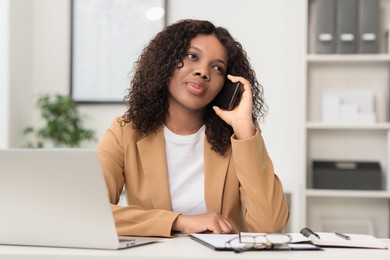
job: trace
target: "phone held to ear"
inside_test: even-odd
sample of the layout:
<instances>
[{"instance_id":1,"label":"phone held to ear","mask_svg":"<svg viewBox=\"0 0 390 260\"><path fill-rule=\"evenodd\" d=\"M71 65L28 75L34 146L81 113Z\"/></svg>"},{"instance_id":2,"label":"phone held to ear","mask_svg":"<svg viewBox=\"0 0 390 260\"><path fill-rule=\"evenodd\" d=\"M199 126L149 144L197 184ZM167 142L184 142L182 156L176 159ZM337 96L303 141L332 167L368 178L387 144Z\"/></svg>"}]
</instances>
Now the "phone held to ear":
<instances>
[{"instance_id":1,"label":"phone held to ear","mask_svg":"<svg viewBox=\"0 0 390 260\"><path fill-rule=\"evenodd\" d=\"M220 108L226 110L232 110L236 104L237 100L240 96L242 91L242 87L240 82L234 83L229 80L230 79L226 79L224 86L216 97L214 103Z\"/></svg>"}]
</instances>

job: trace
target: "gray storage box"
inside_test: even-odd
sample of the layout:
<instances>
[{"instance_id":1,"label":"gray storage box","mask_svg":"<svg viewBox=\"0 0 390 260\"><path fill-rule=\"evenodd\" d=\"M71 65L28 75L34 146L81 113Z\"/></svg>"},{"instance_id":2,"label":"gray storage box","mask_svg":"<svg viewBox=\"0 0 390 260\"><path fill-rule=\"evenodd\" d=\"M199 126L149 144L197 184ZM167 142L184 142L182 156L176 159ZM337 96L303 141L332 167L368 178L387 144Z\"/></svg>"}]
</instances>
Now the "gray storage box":
<instances>
[{"instance_id":1,"label":"gray storage box","mask_svg":"<svg viewBox=\"0 0 390 260\"><path fill-rule=\"evenodd\" d=\"M342 161L313 161L313 188L324 189L350 189L361 190L382 190L382 182L380 164L377 162L364 162Z\"/></svg>"}]
</instances>

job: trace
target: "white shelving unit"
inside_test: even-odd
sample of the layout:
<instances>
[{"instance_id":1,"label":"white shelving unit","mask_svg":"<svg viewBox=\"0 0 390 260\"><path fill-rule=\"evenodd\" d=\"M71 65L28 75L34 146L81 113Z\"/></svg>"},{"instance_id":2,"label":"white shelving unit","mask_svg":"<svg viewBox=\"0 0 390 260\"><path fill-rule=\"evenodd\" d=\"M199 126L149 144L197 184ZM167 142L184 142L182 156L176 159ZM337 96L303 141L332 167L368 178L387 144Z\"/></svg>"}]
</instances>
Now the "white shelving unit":
<instances>
[{"instance_id":1,"label":"white shelving unit","mask_svg":"<svg viewBox=\"0 0 390 260\"><path fill-rule=\"evenodd\" d=\"M339 197L346 198L364 198L383 199L390 199L390 192L388 191L369 191L343 190L339 190L317 189L307 189L306 192L306 196L315 198L316 197L324 197L335 198Z\"/></svg>"},{"instance_id":2,"label":"white shelving unit","mask_svg":"<svg viewBox=\"0 0 390 260\"><path fill-rule=\"evenodd\" d=\"M308 53L306 57L306 72L307 76L306 89L306 123L305 127L306 153L305 159L306 167L306 184L304 208L306 225L316 230L329 231L339 230L345 232L371 233L379 237L389 237L390 229L390 126L389 118L390 104L389 92L390 86L390 55L388 54L386 29L390 23L390 0L380 0L381 16L381 30L380 54L315 54L313 37L315 30L315 5L317 0L308 0ZM379 161L382 169L383 185L382 190L336 190L314 189L312 185L312 168L311 164L313 160L336 160ZM321 99L322 91L326 89L356 89L361 90L370 89L374 92L376 123L322 123Z\"/></svg>"}]
</instances>

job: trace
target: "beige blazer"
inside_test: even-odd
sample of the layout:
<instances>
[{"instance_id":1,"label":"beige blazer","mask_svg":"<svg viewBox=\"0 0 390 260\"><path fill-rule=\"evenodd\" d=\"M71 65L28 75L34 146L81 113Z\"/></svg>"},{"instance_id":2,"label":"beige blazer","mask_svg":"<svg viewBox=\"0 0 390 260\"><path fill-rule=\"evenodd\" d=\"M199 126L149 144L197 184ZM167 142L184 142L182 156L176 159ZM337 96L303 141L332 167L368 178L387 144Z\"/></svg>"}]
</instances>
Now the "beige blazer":
<instances>
[{"instance_id":1,"label":"beige blazer","mask_svg":"<svg viewBox=\"0 0 390 260\"><path fill-rule=\"evenodd\" d=\"M111 126L106 132L99 145L98 151L108 189L110 200L117 229L119 235L158 236L168 237L172 236L171 227L179 213L172 211L167 169L164 141L163 126L156 133L145 136L132 128L130 123L122 127L115 118ZM231 139L231 148L224 157L211 150L211 146L205 139L204 158L204 172L205 186L204 195L208 212L219 212L232 223L235 232L245 231L256 232L279 232L283 230L288 219L289 211L287 203L280 180L274 173L273 164L269 157L259 129L255 136L247 140L236 140L233 135ZM124 184L128 201L128 206L122 207L117 205Z\"/></svg>"}]
</instances>

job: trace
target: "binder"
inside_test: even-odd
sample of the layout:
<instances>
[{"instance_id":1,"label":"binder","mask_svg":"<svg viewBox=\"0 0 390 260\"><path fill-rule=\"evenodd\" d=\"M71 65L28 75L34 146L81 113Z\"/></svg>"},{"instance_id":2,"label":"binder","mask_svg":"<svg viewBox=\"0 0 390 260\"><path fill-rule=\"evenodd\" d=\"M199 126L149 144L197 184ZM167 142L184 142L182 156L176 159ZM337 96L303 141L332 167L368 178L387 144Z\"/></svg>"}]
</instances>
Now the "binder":
<instances>
[{"instance_id":1,"label":"binder","mask_svg":"<svg viewBox=\"0 0 390 260\"><path fill-rule=\"evenodd\" d=\"M320 54L329 54L335 52L335 17L336 0L321 0L316 2L316 12L317 16L316 21L316 52Z\"/></svg>"},{"instance_id":2,"label":"binder","mask_svg":"<svg viewBox=\"0 0 390 260\"><path fill-rule=\"evenodd\" d=\"M337 0L337 4L336 6L337 10L336 21L337 40L336 47L336 53L357 53L357 16L358 0Z\"/></svg>"},{"instance_id":3,"label":"binder","mask_svg":"<svg viewBox=\"0 0 390 260\"><path fill-rule=\"evenodd\" d=\"M358 25L359 30L358 35L358 53L379 53L379 39L378 41L379 33L379 0L359 0Z\"/></svg>"}]
</instances>

